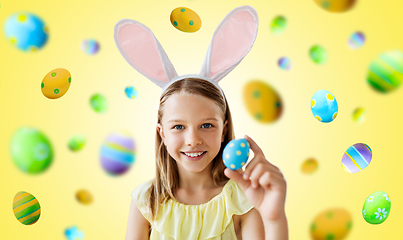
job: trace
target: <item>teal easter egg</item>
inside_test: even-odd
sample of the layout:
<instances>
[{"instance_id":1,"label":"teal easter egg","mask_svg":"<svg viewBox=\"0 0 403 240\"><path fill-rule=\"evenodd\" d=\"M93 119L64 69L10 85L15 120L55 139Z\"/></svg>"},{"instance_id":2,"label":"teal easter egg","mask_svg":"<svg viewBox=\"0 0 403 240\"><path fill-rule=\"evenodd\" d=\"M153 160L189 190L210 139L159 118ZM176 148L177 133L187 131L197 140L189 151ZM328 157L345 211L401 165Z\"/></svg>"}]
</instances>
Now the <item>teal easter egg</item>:
<instances>
[{"instance_id":1,"label":"teal easter egg","mask_svg":"<svg viewBox=\"0 0 403 240\"><path fill-rule=\"evenodd\" d=\"M131 166L135 160L135 144L134 140L128 132L122 131L121 132L111 133L106 139L104 143L101 148L100 155L101 164L104 170L111 175L120 175L126 172Z\"/></svg>"},{"instance_id":2,"label":"teal easter egg","mask_svg":"<svg viewBox=\"0 0 403 240\"><path fill-rule=\"evenodd\" d=\"M70 139L68 143L68 148L73 152L81 150L85 145L86 141L86 137L84 135L78 134L70 138Z\"/></svg>"},{"instance_id":3,"label":"teal easter egg","mask_svg":"<svg viewBox=\"0 0 403 240\"><path fill-rule=\"evenodd\" d=\"M127 97L131 99L137 98L138 94L138 91L133 86L129 86L125 88L125 92Z\"/></svg>"},{"instance_id":4,"label":"teal easter egg","mask_svg":"<svg viewBox=\"0 0 403 240\"><path fill-rule=\"evenodd\" d=\"M383 223L389 216L390 214L391 205L391 201L389 196L386 192L382 191L378 191L373 193L365 200L362 210L362 215L365 221L366 221L371 224L379 224Z\"/></svg>"},{"instance_id":5,"label":"teal easter egg","mask_svg":"<svg viewBox=\"0 0 403 240\"><path fill-rule=\"evenodd\" d=\"M309 55L312 61L317 64L324 64L327 60L328 56L326 51L322 46L316 45L309 50Z\"/></svg>"},{"instance_id":6,"label":"teal easter egg","mask_svg":"<svg viewBox=\"0 0 403 240\"><path fill-rule=\"evenodd\" d=\"M22 191L19 191L15 196L13 200L13 210L14 214L18 221L25 225L31 225L37 222L39 218L41 213L41 209L40 205L38 201L32 194Z\"/></svg>"},{"instance_id":7,"label":"teal easter egg","mask_svg":"<svg viewBox=\"0 0 403 240\"><path fill-rule=\"evenodd\" d=\"M334 96L329 92L325 90L318 90L313 96L311 100L311 110L315 118L321 122L328 123L328 122L332 122L336 117L338 113L338 105L336 100Z\"/></svg>"},{"instance_id":8,"label":"teal easter egg","mask_svg":"<svg viewBox=\"0 0 403 240\"><path fill-rule=\"evenodd\" d=\"M242 168L246 163L248 159L249 155L249 151L250 147L249 142L245 139L232 139L226 146L223 151L223 155L222 158L225 166L230 169L235 170Z\"/></svg>"},{"instance_id":9,"label":"teal easter egg","mask_svg":"<svg viewBox=\"0 0 403 240\"><path fill-rule=\"evenodd\" d=\"M108 108L108 104L107 100L103 95L99 94L94 94L90 99L90 104L92 108L94 111L99 113L106 112Z\"/></svg>"},{"instance_id":10,"label":"teal easter egg","mask_svg":"<svg viewBox=\"0 0 403 240\"><path fill-rule=\"evenodd\" d=\"M376 90L383 93L387 93L398 88L403 80L403 52L395 50L397 51L392 51L381 54L377 59L371 62L367 75L367 82Z\"/></svg>"},{"instance_id":11,"label":"teal easter egg","mask_svg":"<svg viewBox=\"0 0 403 240\"><path fill-rule=\"evenodd\" d=\"M20 170L26 173L33 174L41 173L47 169L51 164L53 157L53 150L50 142L48 138L41 132L33 128L23 127L15 132L11 140L11 144L10 148L12 160Z\"/></svg>"},{"instance_id":12,"label":"teal easter egg","mask_svg":"<svg viewBox=\"0 0 403 240\"><path fill-rule=\"evenodd\" d=\"M47 41L48 37L48 30L43 21L37 16L33 14L27 13L16 13L11 16L6 20L4 29L6 37L10 42L18 48L24 51L35 51L43 47Z\"/></svg>"}]
</instances>

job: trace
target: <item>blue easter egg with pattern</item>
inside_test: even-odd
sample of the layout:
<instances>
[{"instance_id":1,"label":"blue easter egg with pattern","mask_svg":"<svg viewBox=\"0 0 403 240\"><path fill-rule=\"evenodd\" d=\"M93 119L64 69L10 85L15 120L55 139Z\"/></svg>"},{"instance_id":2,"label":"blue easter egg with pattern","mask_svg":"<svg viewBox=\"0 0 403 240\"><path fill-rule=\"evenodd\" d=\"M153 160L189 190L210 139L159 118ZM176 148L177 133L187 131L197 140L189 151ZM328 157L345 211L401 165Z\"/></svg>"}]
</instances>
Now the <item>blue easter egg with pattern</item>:
<instances>
[{"instance_id":1,"label":"blue easter egg with pattern","mask_svg":"<svg viewBox=\"0 0 403 240\"><path fill-rule=\"evenodd\" d=\"M321 122L328 123L328 122L332 122L336 117L338 113L338 105L334 95L329 92L325 90L318 90L313 96L311 100L311 110L315 118Z\"/></svg>"},{"instance_id":2,"label":"blue easter egg with pattern","mask_svg":"<svg viewBox=\"0 0 403 240\"><path fill-rule=\"evenodd\" d=\"M226 167L232 170L237 170L242 168L247 162L249 155L250 146L247 140L245 139L232 139L226 146L223 151L223 156L222 156L224 164Z\"/></svg>"}]
</instances>

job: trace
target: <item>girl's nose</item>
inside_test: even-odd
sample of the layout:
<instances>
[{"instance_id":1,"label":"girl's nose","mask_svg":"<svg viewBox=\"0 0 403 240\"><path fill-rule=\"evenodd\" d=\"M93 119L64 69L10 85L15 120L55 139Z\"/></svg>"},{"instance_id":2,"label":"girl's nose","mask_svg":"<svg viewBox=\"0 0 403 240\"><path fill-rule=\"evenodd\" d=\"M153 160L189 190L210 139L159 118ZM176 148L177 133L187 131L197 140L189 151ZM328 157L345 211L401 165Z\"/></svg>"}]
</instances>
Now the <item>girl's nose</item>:
<instances>
[{"instance_id":1,"label":"girl's nose","mask_svg":"<svg viewBox=\"0 0 403 240\"><path fill-rule=\"evenodd\" d=\"M200 136L199 137L196 131L198 130L189 130L187 135L186 136L186 145L189 146L194 146L198 145L202 143L202 140Z\"/></svg>"}]
</instances>

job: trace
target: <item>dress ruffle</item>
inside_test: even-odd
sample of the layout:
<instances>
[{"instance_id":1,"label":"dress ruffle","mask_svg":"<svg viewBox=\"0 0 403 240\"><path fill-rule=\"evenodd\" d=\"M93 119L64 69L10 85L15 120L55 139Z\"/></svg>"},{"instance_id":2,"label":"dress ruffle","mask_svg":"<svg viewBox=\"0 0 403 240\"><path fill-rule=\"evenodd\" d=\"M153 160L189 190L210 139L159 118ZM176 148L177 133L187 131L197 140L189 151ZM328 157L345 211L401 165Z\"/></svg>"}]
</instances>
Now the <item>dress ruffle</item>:
<instances>
[{"instance_id":1,"label":"dress ruffle","mask_svg":"<svg viewBox=\"0 0 403 240\"><path fill-rule=\"evenodd\" d=\"M173 239L209 239L214 238L224 233L227 228L232 222L233 215L243 215L253 208L238 185L231 179L224 185L222 192L206 203L198 205L187 205L171 199L161 206L156 220L151 221L148 208L146 207L145 202L148 198L144 195L151 184L152 180L142 184L133 191L132 196L135 200L141 213L149 221L152 226L153 230Z\"/></svg>"}]
</instances>

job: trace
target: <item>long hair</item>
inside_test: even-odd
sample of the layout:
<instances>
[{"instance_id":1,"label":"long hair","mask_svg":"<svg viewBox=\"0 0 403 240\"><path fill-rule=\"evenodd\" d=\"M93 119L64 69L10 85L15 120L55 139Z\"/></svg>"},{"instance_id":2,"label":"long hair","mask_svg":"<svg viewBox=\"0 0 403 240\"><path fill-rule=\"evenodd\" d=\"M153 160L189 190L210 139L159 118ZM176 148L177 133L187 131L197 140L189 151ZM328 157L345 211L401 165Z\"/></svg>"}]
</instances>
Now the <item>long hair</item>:
<instances>
[{"instance_id":1,"label":"long hair","mask_svg":"<svg viewBox=\"0 0 403 240\"><path fill-rule=\"evenodd\" d=\"M222 153L224 148L235 136L233 128L232 118L226 97L221 95L220 90L210 82L202 79L194 78L186 78L175 82L169 86L161 96L158 112L158 123L161 123L164 106L168 98L174 94L183 92L185 93L204 96L212 100L218 105L221 110L224 121L228 119L227 126L227 131L224 140L221 144L220 151L214 159L211 174L213 182L217 187L220 182L228 179L224 174L225 165L223 164ZM175 199L174 193L179 186L179 177L178 168L175 160L169 154L157 130L156 131L155 151L156 153L156 170L155 177L150 187L147 191L148 200L147 202L151 215L151 219L156 219L157 215L158 215L159 205L164 203L170 199Z\"/></svg>"}]
</instances>

